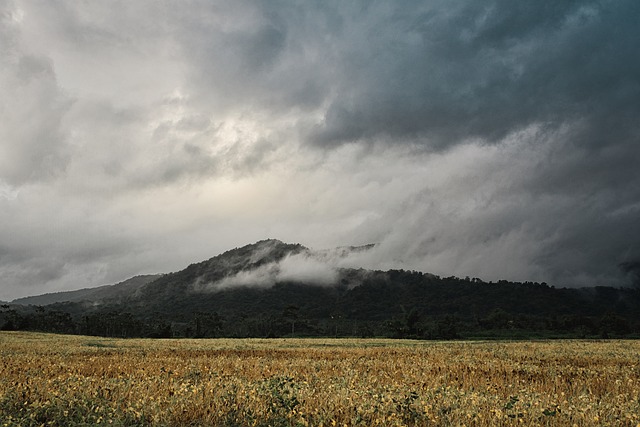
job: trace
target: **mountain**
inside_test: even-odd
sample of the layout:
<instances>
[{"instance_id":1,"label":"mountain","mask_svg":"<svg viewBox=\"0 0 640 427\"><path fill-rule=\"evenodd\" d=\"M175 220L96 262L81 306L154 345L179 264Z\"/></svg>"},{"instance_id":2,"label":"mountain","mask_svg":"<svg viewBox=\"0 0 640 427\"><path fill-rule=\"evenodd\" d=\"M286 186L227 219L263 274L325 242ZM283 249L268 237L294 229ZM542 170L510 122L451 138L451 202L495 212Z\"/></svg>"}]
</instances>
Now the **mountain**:
<instances>
[{"instance_id":1,"label":"mountain","mask_svg":"<svg viewBox=\"0 0 640 427\"><path fill-rule=\"evenodd\" d=\"M160 275L137 276L117 284L73 291L54 293L16 299L10 304L65 307L67 311L77 312L82 311L76 307L106 308L134 305L141 311L149 311L175 305L179 307L184 301L194 300L184 309L188 312L191 306L200 306L200 300L208 300L202 296L230 287L251 288L264 288L282 280L298 279L316 284L318 275L326 274L333 269L327 264L333 260L344 258L351 253L358 253L371 249L373 245L345 247L320 251L313 251L299 244L289 244L273 239L267 239L225 252L202 262L191 264L181 271ZM305 272L304 267L316 267ZM292 271L301 266L302 270Z\"/></svg>"},{"instance_id":2,"label":"mountain","mask_svg":"<svg viewBox=\"0 0 640 427\"><path fill-rule=\"evenodd\" d=\"M422 272L398 270L381 271L347 267L352 260L375 249L375 244L318 251L299 245L269 239L231 250L173 273L153 276L140 276L118 284L94 289L20 299L20 304L43 304L43 308L4 308L0 313L0 328L47 330L109 336L247 337L294 336L386 336L404 338L510 337L519 338L563 336L572 337L640 336L640 290L603 287L575 289L555 288L543 283L485 282L477 278L440 277Z\"/></svg>"},{"instance_id":3,"label":"mountain","mask_svg":"<svg viewBox=\"0 0 640 427\"><path fill-rule=\"evenodd\" d=\"M163 275L139 275L113 285L106 285L94 288L88 288L72 291L53 293L48 293L43 295L20 298L12 301L12 304L25 305L35 305L42 306L64 302L78 302L85 301L98 302L107 300L112 302L125 300L132 297L142 286L161 277Z\"/></svg>"}]
</instances>

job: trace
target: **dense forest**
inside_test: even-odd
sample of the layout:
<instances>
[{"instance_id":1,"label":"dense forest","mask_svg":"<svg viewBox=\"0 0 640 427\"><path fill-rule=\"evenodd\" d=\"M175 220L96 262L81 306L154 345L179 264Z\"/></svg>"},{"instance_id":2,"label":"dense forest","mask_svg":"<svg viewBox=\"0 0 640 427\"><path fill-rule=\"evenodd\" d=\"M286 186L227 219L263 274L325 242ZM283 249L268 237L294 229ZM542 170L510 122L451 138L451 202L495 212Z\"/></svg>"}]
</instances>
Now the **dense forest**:
<instances>
[{"instance_id":1,"label":"dense forest","mask_svg":"<svg viewBox=\"0 0 640 427\"><path fill-rule=\"evenodd\" d=\"M491 338L598 337L640 337L640 291L633 289L602 287L575 289L556 289L541 283L486 282L476 279L451 277L441 278L417 272L399 270L377 271L352 270L344 272L341 285L329 287L311 286L300 283L278 283L267 289L240 287L215 292L174 295L158 288L146 299L96 305L85 302L67 302L41 306L3 305L0 309L0 330L27 330L123 337L274 337L297 336L384 337L430 339ZM350 286L349 278L363 281L356 286Z\"/></svg>"},{"instance_id":2,"label":"dense forest","mask_svg":"<svg viewBox=\"0 0 640 427\"><path fill-rule=\"evenodd\" d=\"M270 271L277 267L279 261L293 254L309 255L310 251L302 246L268 240L230 251L177 272L164 275L140 276L119 284L89 290L29 298L20 302L0 305L0 330L25 330L120 337L368 337L384 337L426 339L502 338L539 338L568 337L583 338L640 337L640 288L597 287L576 289L551 287L544 283L499 281L487 282L477 278L440 277L421 272L400 270L379 271L338 268L335 283L320 285L302 281L280 280L266 286L239 285L221 288L196 286L202 283L214 283L238 273L269 267Z\"/></svg>"}]
</instances>

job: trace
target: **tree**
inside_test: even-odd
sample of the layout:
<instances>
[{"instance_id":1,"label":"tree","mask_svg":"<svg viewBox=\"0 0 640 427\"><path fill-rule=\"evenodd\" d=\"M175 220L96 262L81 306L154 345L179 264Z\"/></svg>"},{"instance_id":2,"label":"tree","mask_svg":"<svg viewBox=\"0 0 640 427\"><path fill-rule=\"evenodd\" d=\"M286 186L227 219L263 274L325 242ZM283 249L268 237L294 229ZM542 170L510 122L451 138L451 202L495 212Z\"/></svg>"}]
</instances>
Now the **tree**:
<instances>
[{"instance_id":1,"label":"tree","mask_svg":"<svg viewBox=\"0 0 640 427\"><path fill-rule=\"evenodd\" d=\"M287 322L291 324L291 336L295 335L295 324L299 317L299 307L295 305L288 305L283 312L283 317Z\"/></svg>"},{"instance_id":2,"label":"tree","mask_svg":"<svg viewBox=\"0 0 640 427\"><path fill-rule=\"evenodd\" d=\"M195 327L195 338L209 338L218 336L223 326L223 320L217 312L196 312L192 320Z\"/></svg>"},{"instance_id":3,"label":"tree","mask_svg":"<svg viewBox=\"0 0 640 427\"><path fill-rule=\"evenodd\" d=\"M640 261L630 261L619 264L619 268L628 276L632 284L636 289L640 290Z\"/></svg>"}]
</instances>

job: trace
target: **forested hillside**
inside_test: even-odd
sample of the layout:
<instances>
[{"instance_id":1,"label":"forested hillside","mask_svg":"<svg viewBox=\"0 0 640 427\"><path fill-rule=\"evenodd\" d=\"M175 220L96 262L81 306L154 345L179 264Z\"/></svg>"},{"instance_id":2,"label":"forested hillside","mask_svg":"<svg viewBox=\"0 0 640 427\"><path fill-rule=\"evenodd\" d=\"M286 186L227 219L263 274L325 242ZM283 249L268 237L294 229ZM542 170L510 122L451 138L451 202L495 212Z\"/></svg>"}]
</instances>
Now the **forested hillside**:
<instances>
[{"instance_id":1,"label":"forested hillside","mask_svg":"<svg viewBox=\"0 0 640 427\"><path fill-rule=\"evenodd\" d=\"M41 306L4 304L0 311L0 328L7 330L34 330L107 336L198 337L365 336L384 336L401 338L440 339L483 337L531 338L536 337L620 337L640 335L640 293L637 289L604 287L573 289L551 287L544 283L485 282L477 278L440 277L420 272L399 270L379 271L337 267L331 282L297 280L290 265L293 259L301 266L314 261L316 254L302 246L268 240L230 251L177 272L158 276L147 276L85 294L85 300L75 299Z\"/></svg>"}]
</instances>

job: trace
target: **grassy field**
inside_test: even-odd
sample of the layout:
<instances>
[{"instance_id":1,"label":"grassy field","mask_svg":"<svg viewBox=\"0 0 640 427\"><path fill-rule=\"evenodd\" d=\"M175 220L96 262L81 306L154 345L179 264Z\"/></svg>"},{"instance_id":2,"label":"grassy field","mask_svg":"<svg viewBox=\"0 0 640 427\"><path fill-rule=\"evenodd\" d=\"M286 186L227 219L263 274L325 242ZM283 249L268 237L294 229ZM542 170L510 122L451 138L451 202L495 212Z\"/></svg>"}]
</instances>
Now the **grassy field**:
<instances>
[{"instance_id":1,"label":"grassy field","mask_svg":"<svg viewBox=\"0 0 640 427\"><path fill-rule=\"evenodd\" d=\"M108 339L92 337L0 332L0 426L83 425L148 425L173 426L196 425L233 426L374 426L420 425L485 426L516 425L585 426L640 426L640 341L457 342L402 341L371 339L176 340Z\"/></svg>"}]
</instances>

